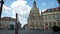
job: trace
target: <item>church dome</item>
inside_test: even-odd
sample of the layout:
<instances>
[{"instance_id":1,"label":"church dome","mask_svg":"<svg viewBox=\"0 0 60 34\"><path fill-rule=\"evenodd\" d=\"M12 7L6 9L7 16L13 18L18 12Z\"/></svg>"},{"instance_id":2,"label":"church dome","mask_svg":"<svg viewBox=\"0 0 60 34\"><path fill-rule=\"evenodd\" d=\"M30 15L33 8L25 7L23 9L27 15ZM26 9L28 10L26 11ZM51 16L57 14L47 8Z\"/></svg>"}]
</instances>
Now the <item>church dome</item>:
<instances>
[{"instance_id":1,"label":"church dome","mask_svg":"<svg viewBox=\"0 0 60 34\"><path fill-rule=\"evenodd\" d=\"M39 10L36 5L36 1L34 1L32 9L31 8L30 13L39 13Z\"/></svg>"}]
</instances>

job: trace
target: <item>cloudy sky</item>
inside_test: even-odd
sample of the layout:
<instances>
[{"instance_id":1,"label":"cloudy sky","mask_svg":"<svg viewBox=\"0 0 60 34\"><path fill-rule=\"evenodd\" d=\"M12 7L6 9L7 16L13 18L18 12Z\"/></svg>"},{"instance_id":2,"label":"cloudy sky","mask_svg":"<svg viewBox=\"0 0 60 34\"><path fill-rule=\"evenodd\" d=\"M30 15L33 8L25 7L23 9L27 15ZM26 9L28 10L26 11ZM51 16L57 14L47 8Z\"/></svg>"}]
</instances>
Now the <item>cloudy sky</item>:
<instances>
[{"instance_id":1,"label":"cloudy sky","mask_svg":"<svg viewBox=\"0 0 60 34\"><path fill-rule=\"evenodd\" d=\"M22 25L22 26L27 23L27 20L31 7L32 9L33 3L34 0L4 0L3 10L2 15L2 17L10 17L15 18L15 14L18 13L19 20ZM45 11L46 9L58 7L58 3L57 0L36 0L37 4L37 6L39 9L40 10Z\"/></svg>"}]
</instances>

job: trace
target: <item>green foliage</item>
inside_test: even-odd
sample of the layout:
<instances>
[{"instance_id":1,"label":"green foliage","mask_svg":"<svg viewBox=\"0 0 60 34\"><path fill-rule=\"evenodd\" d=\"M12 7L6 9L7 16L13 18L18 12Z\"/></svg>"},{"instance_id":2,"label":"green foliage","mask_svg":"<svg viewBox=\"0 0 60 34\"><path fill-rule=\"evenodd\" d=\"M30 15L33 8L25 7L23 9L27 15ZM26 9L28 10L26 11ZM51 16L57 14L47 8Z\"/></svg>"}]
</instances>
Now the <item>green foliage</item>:
<instances>
[{"instance_id":1,"label":"green foliage","mask_svg":"<svg viewBox=\"0 0 60 34\"><path fill-rule=\"evenodd\" d=\"M10 25L10 30L14 30L14 25Z\"/></svg>"},{"instance_id":2,"label":"green foliage","mask_svg":"<svg viewBox=\"0 0 60 34\"><path fill-rule=\"evenodd\" d=\"M59 27L57 26L53 26L52 29L54 32L59 32Z\"/></svg>"}]
</instances>

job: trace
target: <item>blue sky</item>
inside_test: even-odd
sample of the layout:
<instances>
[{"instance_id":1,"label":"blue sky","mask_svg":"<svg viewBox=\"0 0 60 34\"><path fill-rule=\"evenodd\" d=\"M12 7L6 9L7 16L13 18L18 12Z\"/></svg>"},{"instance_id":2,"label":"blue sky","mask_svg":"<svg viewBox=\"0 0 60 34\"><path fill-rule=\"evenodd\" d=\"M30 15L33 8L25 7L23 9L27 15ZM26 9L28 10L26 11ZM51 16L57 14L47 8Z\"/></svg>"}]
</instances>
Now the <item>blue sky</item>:
<instances>
[{"instance_id":1,"label":"blue sky","mask_svg":"<svg viewBox=\"0 0 60 34\"><path fill-rule=\"evenodd\" d=\"M38 8L43 10L44 9L53 8L58 6L58 4L57 0L36 0L37 4L37 7L40 7ZM11 6L9 5L11 4L15 1L17 0L4 0L5 3L3 3L7 6ZM27 1L27 4L32 7L33 5L33 1L35 0L24 0ZM45 6L43 6L44 4ZM45 5L45 4L46 4L47 5Z\"/></svg>"},{"instance_id":2,"label":"blue sky","mask_svg":"<svg viewBox=\"0 0 60 34\"><path fill-rule=\"evenodd\" d=\"M4 2L3 8L2 17L7 17L5 16L10 17L11 17L15 18L15 14L18 13L19 17L18 15L19 19L19 20L22 25L22 26L27 23L27 20L30 10L33 6L33 1L35 0L4 0L5 4ZM56 1L58 0L36 0L37 6L39 9L40 10L44 11L44 10L52 8L55 8L59 6L58 2Z\"/></svg>"},{"instance_id":3,"label":"blue sky","mask_svg":"<svg viewBox=\"0 0 60 34\"><path fill-rule=\"evenodd\" d=\"M58 6L58 4L57 0L36 0L37 4L37 7L39 7L39 9L43 9L41 10L46 9L53 8ZM35 0L26 0L28 4L28 5L32 7L33 5L33 1Z\"/></svg>"}]
</instances>

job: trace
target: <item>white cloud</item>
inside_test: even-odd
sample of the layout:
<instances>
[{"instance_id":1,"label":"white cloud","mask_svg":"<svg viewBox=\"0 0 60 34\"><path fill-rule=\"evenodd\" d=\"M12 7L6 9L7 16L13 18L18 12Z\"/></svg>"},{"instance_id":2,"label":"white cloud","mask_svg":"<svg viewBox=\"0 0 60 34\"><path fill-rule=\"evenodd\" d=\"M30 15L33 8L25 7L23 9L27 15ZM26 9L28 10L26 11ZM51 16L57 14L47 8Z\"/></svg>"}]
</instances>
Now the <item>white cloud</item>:
<instances>
[{"instance_id":1,"label":"white cloud","mask_svg":"<svg viewBox=\"0 0 60 34\"><path fill-rule=\"evenodd\" d=\"M27 18L31 8L28 4L27 6L27 2L23 0L24 1L20 1L18 0L14 2L11 4L11 5L13 16L14 18L15 16L15 14L18 13L20 19L19 19L22 25L23 26L26 22L27 24Z\"/></svg>"},{"instance_id":2,"label":"white cloud","mask_svg":"<svg viewBox=\"0 0 60 34\"><path fill-rule=\"evenodd\" d=\"M3 11L7 11L11 10L11 8L6 6L7 5L3 5Z\"/></svg>"},{"instance_id":3,"label":"white cloud","mask_svg":"<svg viewBox=\"0 0 60 34\"><path fill-rule=\"evenodd\" d=\"M42 12L43 12L47 9L43 9Z\"/></svg>"},{"instance_id":4,"label":"white cloud","mask_svg":"<svg viewBox=\"0 0 60 34\"><path fill-rule=\"evenodd\" d=\"M22 1L24 0L20 0L18 1Z\"/></svg>"},{"instance_id":5,"label":"white cloud","mask_svg":"<svg viewBox=\"0 0 60 34\"><path fill-rule=\"evenodd\" d=\"M46 3L41 4L44 6L46 6Z\"/></svg>"},{"instance_id":6,"label":"white cloud","mask_svg":"<svg viewBox=\"0 0 60 34\"><path fill-rule=\"evenodd\" d=\"M25 24L27 24L27 18L22 18L24 17L19 16L20 24L21 22L22 26Z\"/></svg>"},{"instance_id":7,"label":"white cloud","mask_svg":"<svg viewBox=\"0 0 60 34\"><path fill-rule=\"evenodd\" d=\"M2 17L7 16L11 15L10 14L10 12L11 8L6 6L7 5L3 5L2 14L5 13L6 15L3 16L3 14Z\"/></svg>"}]
</instances>

